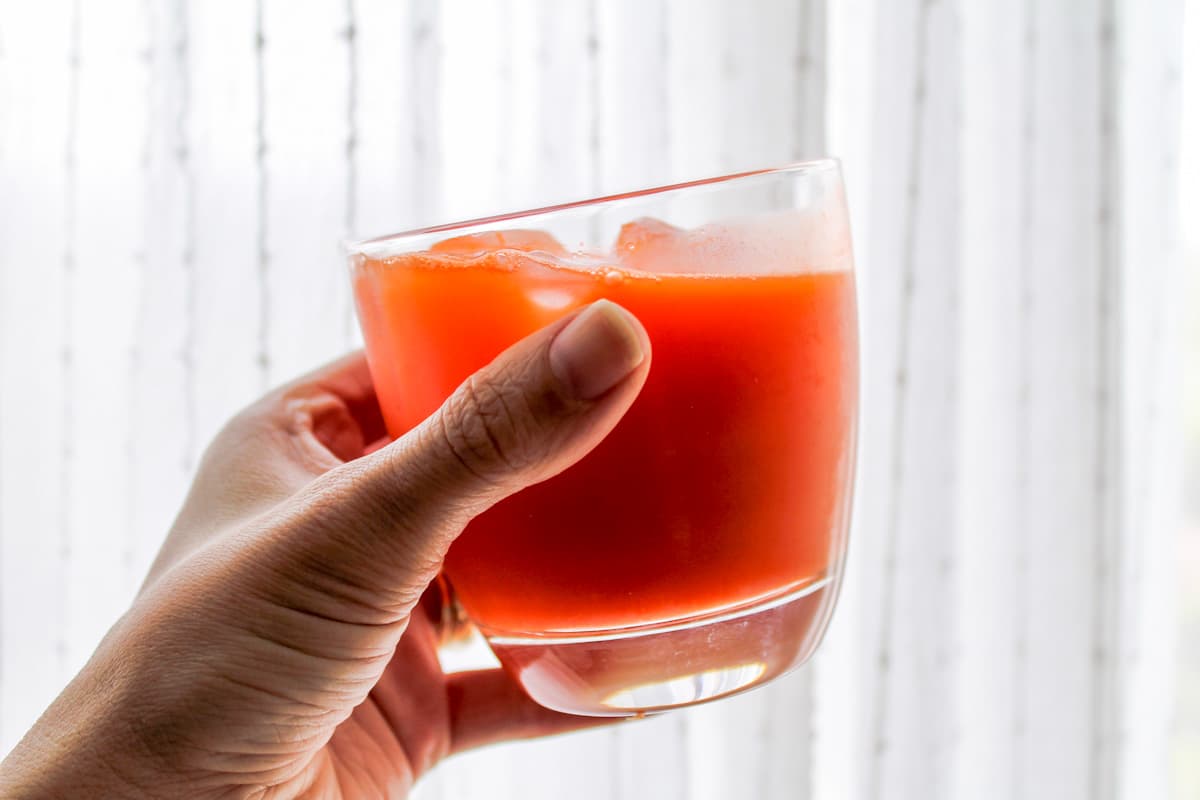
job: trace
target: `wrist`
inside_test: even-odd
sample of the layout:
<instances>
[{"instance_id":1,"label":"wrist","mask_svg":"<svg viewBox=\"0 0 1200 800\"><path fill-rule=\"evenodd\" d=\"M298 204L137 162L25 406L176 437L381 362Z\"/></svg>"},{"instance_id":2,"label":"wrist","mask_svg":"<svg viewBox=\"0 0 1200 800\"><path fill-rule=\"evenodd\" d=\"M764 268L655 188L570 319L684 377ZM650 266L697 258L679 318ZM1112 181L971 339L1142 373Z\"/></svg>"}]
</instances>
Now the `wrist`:
<instances>
[{"instance_id":1,"label":"wrist","mask_svg":"<svg viewBox=\"0 0 1200 800\"><path fill-rule=\"evenodd\" d=\"M80 731L68 730L43 717L0 765L0 796L14 800L52 798L103 797L118 800L143 800L159 796L133 779L134 772L128 760L117 758L117 748L108 753L89 740L93 738Z\"/></svg>"},{"instance_id":2,"label":"wrist","mask_svg":"<svg viewBox=\"0 0 1200 800\"><path fill-rule=\"evenodd\" d=\"M146 800L169 795L164 773L157 768L156 757L141 740L130 718L129 682L117 676L124 671L107 668L111 661L98 654L64 690L0 765L0 798L60 798L97 797Z\"/></svg>"}]
</instances>

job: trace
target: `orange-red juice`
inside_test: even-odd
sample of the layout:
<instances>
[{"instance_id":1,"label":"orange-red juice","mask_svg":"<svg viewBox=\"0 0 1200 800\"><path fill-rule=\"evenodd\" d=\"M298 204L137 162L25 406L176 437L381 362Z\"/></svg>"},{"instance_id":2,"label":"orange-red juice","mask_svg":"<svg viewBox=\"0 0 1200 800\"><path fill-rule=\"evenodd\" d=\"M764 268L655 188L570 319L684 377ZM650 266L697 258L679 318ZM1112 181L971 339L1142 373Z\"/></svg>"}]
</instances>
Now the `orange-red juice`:
<instances>
[{"instance_id":1,"label":"orange-red juice","mask_svg":"<svg viewBox=\"0 0 1200 800\"><path fill-rule=\"evenodd\" d=\"M463 380L517 340L577 307L604 296L635 314L648 331L654 358L645 388L615 430L589 455L564 473L504 501L473 522L451 549L444 570L468 616L489 635L504 636L606 630L703 615L791 593L827 578L840 555L852 471L857 381L854 283L849 271L808 271L795 274L733 275L652 274L625 269L615 260L575 265L547 253L527 253L518 237L482 242L490 250L463 255L453 243L427 251L375 259L359 256L354 273L355 292L379 399L391 434L399 437L434 411ZM803 640L826 615L810 607L788 636Z\"/></svg>"}]
</instances>

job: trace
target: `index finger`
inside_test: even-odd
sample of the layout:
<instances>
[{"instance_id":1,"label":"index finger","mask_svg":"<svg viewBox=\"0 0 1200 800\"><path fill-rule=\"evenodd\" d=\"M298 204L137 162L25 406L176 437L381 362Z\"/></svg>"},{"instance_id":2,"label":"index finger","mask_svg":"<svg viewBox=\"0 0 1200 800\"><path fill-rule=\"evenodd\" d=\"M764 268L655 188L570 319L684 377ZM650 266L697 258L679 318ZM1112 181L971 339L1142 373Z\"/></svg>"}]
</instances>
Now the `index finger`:
<instances>
[{"instance_id":1,"label":"index finger","mask_svg":"<svg viewBox=\"0 0 1200 800\"><path fill-rule=\"evenodd\" d=\"M455 754L471 749L505 741L534 738L609 725L639 717L595 717L571 715L542 707L530 698L515 680L503 669L496 668L449 674L446 679L446 690L450 720L450 753Z\"/></svg>"},{"instance_id":2,"label":"index finger","mask_svg":"<svg viewBox=\"0 0 1200 800\"><path fill-rule=\"evenodd\" d=\"M370 444L387 437L387 431L375 390L365 353L359 350L324 365L276 390L281 397L297 396L330 395L343 403L361 430L364 442Z\"/></svg>"}]
</instances>

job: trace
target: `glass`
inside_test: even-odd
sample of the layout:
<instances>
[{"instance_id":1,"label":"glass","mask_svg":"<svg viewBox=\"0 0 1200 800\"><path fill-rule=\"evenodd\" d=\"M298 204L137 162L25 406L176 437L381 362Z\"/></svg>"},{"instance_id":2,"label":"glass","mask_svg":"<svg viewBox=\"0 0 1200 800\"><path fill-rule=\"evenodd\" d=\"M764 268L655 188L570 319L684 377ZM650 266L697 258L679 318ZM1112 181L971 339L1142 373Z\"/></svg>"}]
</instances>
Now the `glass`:
<instances>
[{"instance_id":1,"label":"glass","mask_svg":"<svg viewBox=\"0 0 1200 800\"><path fill-rule=\"evenodd\" d=\"M572 714L615 716L658 711L721 697L771 680L805 662L817 647L834 605L845 554L854 465L858 382L857 326L851 243L838 162L821 160L388 236L350 245L351 273L371 371L390 433L397 438L432 413L461 382L515 341L569 312L604 296L628 309L643 322L652 343L652 366L643 391L617 427L595 450L566 472L504 501L475 520L449 550L442 575L467 618L480 630L499 660L536 702Z\"/></svg>"}]
</instances>

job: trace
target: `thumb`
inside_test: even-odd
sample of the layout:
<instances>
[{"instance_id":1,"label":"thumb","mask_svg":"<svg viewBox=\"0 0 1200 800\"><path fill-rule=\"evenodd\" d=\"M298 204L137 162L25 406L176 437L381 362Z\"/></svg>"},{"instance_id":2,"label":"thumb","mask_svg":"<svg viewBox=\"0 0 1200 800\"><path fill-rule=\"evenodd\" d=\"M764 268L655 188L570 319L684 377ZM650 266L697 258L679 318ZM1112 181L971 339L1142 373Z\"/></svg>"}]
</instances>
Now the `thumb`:
<instances>
[{"instance_id":1,"label":"thumb","mask_svg":"<svg viewBox=\"0 0 1200 800\"><path fill-rule=\"evenodd\" d=\"M557 474L586 455L614 427L636 397L649 371L650 345L645 330L631 314L609 301L601 300L515 344L487 366L467 379L438 411L406 435L378 451L326 473L301 492L288 507L294 523L271 528L288 531L281 544L289 555L291 584L304 583L304 594L351 599L355 608L381 611L388 620L406 615L440 568L446 550L471 519L510 494Z\"/></svg>"}]
</instances>

